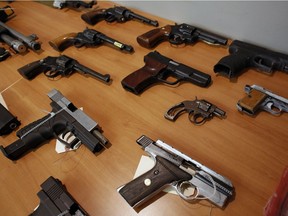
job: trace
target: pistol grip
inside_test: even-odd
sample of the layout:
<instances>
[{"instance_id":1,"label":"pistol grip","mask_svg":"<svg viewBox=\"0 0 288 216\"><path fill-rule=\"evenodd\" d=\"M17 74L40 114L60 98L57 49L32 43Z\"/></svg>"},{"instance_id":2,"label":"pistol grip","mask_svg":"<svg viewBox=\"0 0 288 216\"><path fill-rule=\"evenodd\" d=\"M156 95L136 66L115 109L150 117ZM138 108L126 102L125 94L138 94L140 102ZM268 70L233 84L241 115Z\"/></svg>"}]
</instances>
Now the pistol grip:
<instances>
[{"instance_id":1,"label":"pistol grip","mask_svg":"<svg viewBox=\"0 0 288 216\"><path fill-rule=\"evenodd\" d=\"M133 93L137 95L142 93L146 88L155 83L158 82L157 75L161 70L167 67L168 66L159 62L158 62L147 56L145 56L145 62L147 63L145 66L134 72L129 75L122 80L121 83L124 89Z\"/></svg>"},{"instance_id":2,"label":"pistol grip","mask_svg":"<svg viewBox=\"0 0 288 216\"><path fill-rule=\"evenodd\" d=\"M167 26L161 28L157 28L147 32L137 37L137 41L141 46L150 49L148 48L152 48L159 44L159 43L163 41L168 40L170 32L171 32L171 28L168 24Z\"/></svg>"},{"instance_id":3,"label":"pistol grip","mask_svg":"<svg viewBox=\"0 0 288 216\"><path fill-rule=\"evenodd\" d=\"M105 19L106 13L106 9L101 9L97 10L93 10L89 12L85 13L81 15L81 19L85 21L87 24L94 25L100 21L104 19Z\"/></svg>"},{"instance_id":4,"label":"pistol grip","mask_svg":"<svg viewBox=\"0 0 288 216\"><path fill-rule=\"evenodd\" d=\"M63 51L67 48L73 45L75 41L75 37L77 36L77 33L69 33L58 37L53 40L49 41L49 45L55 50L59 52L61 52Z\"/></svg>"},{"instance_id":5,"label":"pistol grip","mask_svg":"<svg viewBox=\"0 0 288 216\"><path fill-rule=\"evenodd\" d=\"M254 115L257 111L259 107L260 107L262 102L267 98L267 95L257 90L253 89L248 93L248 95L238 101L237 106L238 110L247 113L245 114Z\"/></svg>"},{"instance_id":6,"label":"pistol grip","mask_svg":"<svg viewBox=\"0 0 288 216\"><path fill-rule=\"evenodd\" d=\"M124 199L128 202L130 206L135 207L141 204L151 197L158 193L166 186L176 181L182 181L189 180L193 177L189 174L188 174L172 163L165 159L158 156L156 158L156 163L154 167L149 171L138 177L122 187L118 189L118 191Z\"/></svg>"},{"instance_id":7,"label":"pistol grip","mask_svg":"<svg viewBox=\"0 0 288 216\"><path fill-rule=\"evenodd\" d=\"M12 160L17 160L23 155L27 153L38 146L47 142L54 137L64 131L66 126L65 121L61 122L62 121L56 121L55 119L51 118L50 114L26 126L18 131L17 136L21 139L19 139L8 146L4 148L2 146L1 149L6 157Z\"/></svg>"},{"instance_id":8,"label":"pistol grip","mask_svg":"<svg viewBox=\"0 0 288 216\"><path fill-rule=\"evenodd\" d=\"M28 64L18 69L18 71L22 77L24 77L26 79L31 80L35 78L36 76L45 71L45 67L42 64L44 63L41 60L40 61L36 61Z\"/></svg>"},{"instance_id":9,"label":"pistol grip","mask_svg":"<svg viewBox=\"0 0 288 216\"><path fill-rule=\"evenodd\" d=\"M168 109L168 110L164 115L165 118L169 120L174 121L178 118L180 114L186 111L185 105L181 102L182 103L179 103L175 105Z\"/></svg>"}]
</instances>

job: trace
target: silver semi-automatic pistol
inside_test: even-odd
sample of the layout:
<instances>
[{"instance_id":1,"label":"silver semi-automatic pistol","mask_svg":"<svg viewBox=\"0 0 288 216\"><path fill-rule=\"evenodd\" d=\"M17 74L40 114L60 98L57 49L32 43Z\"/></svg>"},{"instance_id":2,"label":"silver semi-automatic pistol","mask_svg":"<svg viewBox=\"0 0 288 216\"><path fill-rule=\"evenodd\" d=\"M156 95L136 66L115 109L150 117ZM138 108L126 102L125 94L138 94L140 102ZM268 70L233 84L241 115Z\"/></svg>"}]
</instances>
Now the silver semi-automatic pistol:
<instances>
[{"instance_id":1,"label":"silver semi-automatic pistol","mask_svg":"<svg viewBox=\"0 0 288 216\"><path fill-rule=\"evenodd\" d=\"M288 112L288 99L285 98L275 94L269 90L257 85L251 85L253 86L246 85L245 88L245 92L248 94L244 98L238 101L237 106L238 110L252 116L253 115L255 115L258 110L264 110L274 115L280 115L282 111L284 112Z\"/></svg>"},{"instance_id":2,"label":"silver semi-automatic pistol","mask_svg":"<svg viewBox=\"0 0 288 216\"><path fill-rule=\"evenodd\" d=\"M144 135L136 141L154 160L155 164L152 169L119 188L118 191L129 204L130 206L135 207L139 206L158 193L167 186L170 185L174 188L181 198L187 201L191 201L197 199L207 199L219 207L223 207L228 199L233 196L234 188L230 180L217 173L163 142L159 140L155 141ZM189 194L184 192L188 189L194 189L194 192Z\"/></svg>"}]
</instances>

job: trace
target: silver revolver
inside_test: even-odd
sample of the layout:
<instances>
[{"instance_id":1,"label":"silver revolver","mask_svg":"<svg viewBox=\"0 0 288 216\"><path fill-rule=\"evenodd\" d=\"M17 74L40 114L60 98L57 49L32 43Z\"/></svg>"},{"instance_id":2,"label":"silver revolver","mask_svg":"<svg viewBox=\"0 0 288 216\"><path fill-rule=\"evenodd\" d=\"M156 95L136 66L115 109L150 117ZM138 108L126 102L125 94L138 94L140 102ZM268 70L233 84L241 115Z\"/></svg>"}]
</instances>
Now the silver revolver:
<instances>
[{"instance_id":1,"label":"silver revolver","mask_svg":"<svg viewBox=\"0 0 288 216\"><path fill-rule=\"evenodd\" d=\"M245 87L245 91L247 94L247 96L239 100L236 106L238 110L249 115L255 115L258 110L264 110L276 116L280 115L282 111L283 112L288 112L288 99L285 98L273 93L273 92L262 87L257 85L251 85L253 86L246 85Z\"/></svg>"},{"instance_id":2,"label":"silver revolver","mask_svg":"<svg viewBox=\"0 0 288 216\"><path fill-rule=\"evenodd\" d=\"M152 197L164 189L166 186L171 185L179 195L182 198L187 201L191 201L197 199L207 199L219 207L223 207L228 199L234 195L234 188L230 180L212 170L196 161L165 143L159 140L155 141L144 135L136 141L154 160L155 164L153 168L125 185L118 188L118 191L129 204L130 206L135 207L139 206ZM189 193L185 192L190 189L195 192Z\"/></svg>"}]
</instances>

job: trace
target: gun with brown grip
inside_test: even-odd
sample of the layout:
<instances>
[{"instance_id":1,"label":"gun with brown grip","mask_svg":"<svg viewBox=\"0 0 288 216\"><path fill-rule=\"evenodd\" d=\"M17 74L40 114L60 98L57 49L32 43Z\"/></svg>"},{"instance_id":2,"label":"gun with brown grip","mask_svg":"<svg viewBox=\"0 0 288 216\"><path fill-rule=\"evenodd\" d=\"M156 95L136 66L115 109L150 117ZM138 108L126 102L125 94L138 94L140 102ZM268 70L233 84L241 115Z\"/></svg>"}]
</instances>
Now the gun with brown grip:
<instances>
[{"instance_id":1,"label":"gun with brown grip","mask_svg":"<svg viewBox=\"0 0 288 216\"><path fill-rule=\"evenodd\" d=\"M192 68L180 63L174 61L162 55L156 51L151 52L144 57L145 66L132 73L126 77L121 81L123 88L137 95L143 92L147 88L153 84L158 82L162 82L168 85L175 85L182 81L186 81L202 87L205 87L209 85L211 81L211 76ZM166 80L170 77L172 77L177 80L172 82Z\"/></svg>"},{"instance_id":2,"label":"gun with brown grip","mask_svg":"<svg viewBox=\"0 0 288 216\"><path fill-rule=\"evenodd\" d=\"M174 45L179 45L184 43L187 44L191 44L195 43L199 40L209 44L218 45L227 45L228 39L224 37L207 31L194 26L183 23L179 25L175 24L176 25L167 25L163 27L154 29L143 34L137 37L137 42L142 46L146 48L152 48L159 44L160 42L164 41L168 41Z\"/></svg>"},{"instance_id":3,"label":"gun with brown grip","mask_svg":"<svg viewBox=\"0 0 288 216\"><path fill-rule=\"evenodd\" d=\"M74 43L75 38L77 35L77 33L69 33L58 37L53 40L49 41L49 45L54 49L59 52L61 52L67 48L73 45Z\"/></svg>"},{"instance_id":4,"label":"gun with brown grip","mask_svg":"<svg viewBox=\"0 0 288 216\"><path fill-rule=\"evenodd\" d=\"M85 22L91 25L93 25L97 23L102 20L104 20L108 22L113 22L115 21L119 23L123 23L129 20L135 19L147 24L152 25L156 27L158 26L158 22L147 18L138 14L135 13L128 9L128 8L120 6L116 6L111 8L105 9L101 9L95 10L82 14L81 17Z\"/></svg>"},{"instance_id":5,"label":"gun with brown grip","mask_svg":"<svg viewBox=\"0 0 288 216\"><path fill-rule=\"evenodd\" d=\"M129 45L124 44L100 32L93 29L90 29L86 28L83 32L75 33L71 33L63 35L53 40L49 41L50 46L56 50L60 52L64 51L67 48L72 45L78 48L85 46L86 47L94 47L102 44L105 43L111 44L118 49L126 51L130 53L134 51L133 47Z\"/></svg>"}]
</instances>

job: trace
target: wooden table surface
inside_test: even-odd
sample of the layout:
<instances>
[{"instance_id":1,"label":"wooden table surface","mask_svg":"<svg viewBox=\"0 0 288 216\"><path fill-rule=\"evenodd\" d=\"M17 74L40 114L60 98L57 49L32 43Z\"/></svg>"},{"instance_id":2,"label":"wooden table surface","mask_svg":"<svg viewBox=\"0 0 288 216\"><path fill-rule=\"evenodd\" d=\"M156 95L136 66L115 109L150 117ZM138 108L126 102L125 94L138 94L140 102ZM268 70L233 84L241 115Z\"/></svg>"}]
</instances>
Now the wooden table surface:
<instances>
[{"instance_id":1,"label":"wooden table surface","mask_svg":"<svg viewBox=\"0 0 288 216\"><path fill-rule=\"evenodd\" d=\"M121 87L121 80L130 73L144 66L143 57L151 51L138 45L135 37L154 28L136 21L122 23L109 24L102 22L94 26L88 26L122 42L133 46L136 53L128 54L104 45L94 48L68 48L62 53L78 60L84 65L104 74L109 73L113 80L111 86L76 73L69 77L51 81L43 73L30 82L22 78L17 69L33 61L49 56L56 56L60 54L49 46L48 41L66 33L83 31L87 25L80 17L83 12L67 9L60 10L34 2L18 2L11 3L17 15L6 24L26 35L36 33L42 43L42 51L37 53L32 51L22 55L16 54L1 63L0 80L0 90L10 110L22 123L20 128L46 115L51 109L47 93L54 88L58 90L78 107L83 107L85 113L99 123L112 146L95 156L83 144L77 151L61 154L55 152L55 139L13 163L0 153L0 215L28 215L40 203L37 194L41 184L50 176L60 179L72 195L90 215L105 216L117 216L187 215L256 216L262 214L265 205L277 186L284 168L288 163L287 127L288 113L277 117L261 111L255 118L239 113L236 108L237 101L245 95L244 90L245 84L257 84L287 98L287 74L278 71L270 76L252 69L246 71L234 82L222 76L216 76L212 67L224 56L228 54L227 49L208 45L200 42L193 45L175 48L166 41L154 49L165 56L211 75L214 83L206 89L186 82L174 88L159 84L152 87L139 96L126 91ZM235 188L235 198L223 209L212 206L205 200L190 204L174 194L163 194L153 199L138 211L132 209L117 192L118 187L132 180L141 156L146 154L135 141L143 134L155 140L161 140L215 171L231 180ZM196 96L200 99L206 99L227 112L227 118L222 120L216 117L201 126L195 126L189 122L186 115L181 116L176 122L167 121L163 115L170 106L185 100L193 100ZM15 131L8 136L0 137L0 143L6 147L17 139ZM134 8L130 8L134 11L158 20L160 26L174 23L149 14L144 13ZM110 2L99 2L97 7L109 7L114 5ZM5 2L1 2L0 7L6 6ZM187 19L187 23L197 25Z\"/></svg>"}]
</instances>

